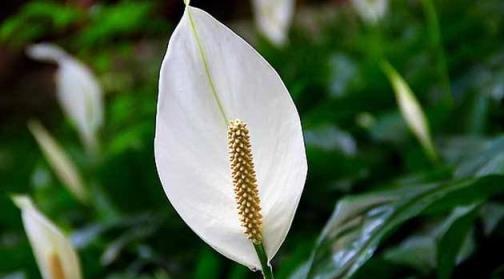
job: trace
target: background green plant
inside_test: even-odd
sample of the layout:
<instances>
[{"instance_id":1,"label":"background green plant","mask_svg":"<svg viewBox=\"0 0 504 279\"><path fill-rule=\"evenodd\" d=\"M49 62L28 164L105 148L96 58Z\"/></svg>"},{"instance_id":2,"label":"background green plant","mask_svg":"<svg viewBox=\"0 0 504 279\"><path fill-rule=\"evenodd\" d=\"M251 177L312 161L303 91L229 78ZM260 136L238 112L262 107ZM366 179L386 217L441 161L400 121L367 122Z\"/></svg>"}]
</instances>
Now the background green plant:
<instances>
[{"instance_id":1,"label":"background green plant","mask_svg":"<svg viewBox=\"0 0 504 279\"><path fill-rule=\"evenodd\" d=\"M365 278L405 278L503 278L504 266L498 247L504 247L503 198L504 176L503 104L504 90L504 6L500 0L433 1L439 22L439 33L445 60L440 62L440 48L433 43L432 18L422 4L426 1L391 1L388 14L377 26L368 26L361 22L349 5L304 2L290 34L290 43L279 49L236 24L236 32L245 35L280 74L296 102L304 129L309 167L307 184L290 233L273 263L278 278ZM9 193L28 193L48 216L71 235L78 249L86 278L253 278L254 274L222 257L207 246L183 223L166 199L156 173L153 157L153 144L158 72L168 39L183 5L169 6L162 1L97 1L91 9L67 2L34 0L25 2L0 24L0 50L21 58L25 45L42 40L55 41L90 66L97 73L106 92L106 124L101 135L101 156L94 161L87 157L74 131L54 104L54 98L47 98L43 109L20 106L12 113L0 112L0 278L39 278L38 271L21 223L19 212L9 199ZM25 126L27 118L40 118L76 162L89 189L93 189L94 202L86 206L80 204L62 186L49 167ZM407 128L398 110L392 89L380 68L379 59L386 57L409 84L425 111L441 158L438 164L432 163ZM25 72L52 71L52 66L21 60L23 64L8 65L23 78ZM23 80L0 86L0 101L7 101L26 87L15 86ZM238 8L225 15L213 6L218 19L240 18L247 13ZM213 10L211 4L194 1L193 5ZM439 66L446 62L449 85ZM446 90L452 91L452 103L445 102ZM39 88L35 87L30 94L38 94Z\"/></svg>"}]
</instances>

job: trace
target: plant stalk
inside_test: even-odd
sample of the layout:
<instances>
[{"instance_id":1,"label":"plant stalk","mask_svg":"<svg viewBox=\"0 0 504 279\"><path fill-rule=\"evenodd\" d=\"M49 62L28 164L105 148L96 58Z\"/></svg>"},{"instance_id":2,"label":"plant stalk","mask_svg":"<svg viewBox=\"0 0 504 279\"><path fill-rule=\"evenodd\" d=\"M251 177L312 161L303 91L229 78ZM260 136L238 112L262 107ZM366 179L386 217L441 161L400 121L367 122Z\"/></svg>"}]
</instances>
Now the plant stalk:
<instances>
[{"instance_id":1,"label":"plant stalk","mask_svg":"<svg viewBox=\"0 0 504 279\"><path fill-rule=\"evenodd\" d=\"M438 73L440 77L444 93L445 93L444 100L446 104L450 107L452 106L453 102L447 64L446 57L442 43L441 33L440 28L439 21L435 6L433 0L422 0L421 2L427 19L427 23L430 35L431 47L436 51L437 69Z\"/></svg>"},{"instance_id":2,"label":"plant stalk","mask_svg":"<svg viewBox=\"0 0 504 279\"><path fill-rule=\"evenodd\" d=\"M271 266L269 266L267 256L262 242L258 244L254 244L254 247L260 261L262 269L262 274L264 279L274 279L273 272Z\"/></svg>"}]
</instances>

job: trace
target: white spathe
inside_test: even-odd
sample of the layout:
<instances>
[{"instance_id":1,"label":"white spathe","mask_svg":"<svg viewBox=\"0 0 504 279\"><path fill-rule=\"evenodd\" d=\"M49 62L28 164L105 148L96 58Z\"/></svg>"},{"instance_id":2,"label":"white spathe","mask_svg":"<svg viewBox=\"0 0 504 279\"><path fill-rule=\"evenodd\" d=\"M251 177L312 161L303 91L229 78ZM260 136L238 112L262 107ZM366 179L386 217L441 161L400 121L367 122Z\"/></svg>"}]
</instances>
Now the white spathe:
<instances>
[{"instance_id":1,"label":"white spathe","mask_svg":"<svg viewBox=\"0 0 504 279\"><path fill-rule=\"evenodd\" d=\"M77 254L69 240L64 235L56 226L35 207L32 201L29 197L22 195L12 197L15 204L21 209L23 222L25 230L31 245L38 265L43 278L46 279L56 279L51 261L52 257L57 256L60 262L63 273L65 278L77 279L81 279L81 270Z\"/></svg>"},{"instance_id":2,"label":"white spathe","mask_svg":"<svg viewBox=\"0 0 504 279\"><path fill-rule=\"evenodd\" d=\"M171 37L160 73L155 145L155 156L158 173L168 199L185 222L207 243L225 256L251 268L262 269L252 244L246 237L240 224L233 188L227 144L227 124L229 120L240 119L247 123L250 133L262 209L264 246L269 260L274 256L284 240L290 227L305 183L307 164L299 116L290 95L275 70L249 45L229 29L202 10L187 6L184 15Z\"/></svg>"},{"instance_id":3,"label":"white spathe","mask_svg":"<svg viewBox=\"0 0 504 279\"><path fill-rule=\"evenodd\" d=\"M253 0L252 2L256 25L261 33L265 35L270 41L277 45L282 45L286 42L289 29L292 21L295 5L295 0Z\"/></svg>"},{"instance_id":4,"label":"white spathe","mask_svg":"<svg viewBox=\"0 0 504 279\"><path fill-rule=\"evenodd\" d=\"M428 122L422 109L414 94L406 82L394 68L387 62L383 62L382 67L390 82L393 88L399 108L404 119L409 128L417 138L427 154L432 160L436 161L438 156L432 141Z\"/></svg>"},{"instance_id":5,"label":"white spathe","mask_svg":"<svg viewBox=\"0 0 504 279\"><path fill-rule=\"evenodd\" d=\"M380 19L384 17L387 11L388 5L388 0L351 0L352 5L359 15L364 21L368 23L373 24L377 23Z\"/></svg>"},{"instance_id":6,"label":"white spathe","mask_svg":"<svg viewBox=\"0 0 504 279\"><path fill-rule=\"evenodd\" d=\"M28 127L38 144L44 156L56 175L67 189L80 201L87 204L88 198L88 194L77 168L64 150L54 137L37 121L29 121Z\"/></svg>"},{"instance_id":7,"label":"white spathe","mask_svg":"<svg viewBox=\"0 0 504 279\"><path fill-rule=\"evenodd\" d=\"M57 46L49 43L41 43L28 47L27 54L32 58L41 61L48 61L58 63L58 68L56 76L57 96L62 109L65 114L76 127L79 133L82 142L90 152L96 151L97 145L97 134L104 121L103 96L102 89L97 80L89 68Z\"/></svg>"}]
</instances>

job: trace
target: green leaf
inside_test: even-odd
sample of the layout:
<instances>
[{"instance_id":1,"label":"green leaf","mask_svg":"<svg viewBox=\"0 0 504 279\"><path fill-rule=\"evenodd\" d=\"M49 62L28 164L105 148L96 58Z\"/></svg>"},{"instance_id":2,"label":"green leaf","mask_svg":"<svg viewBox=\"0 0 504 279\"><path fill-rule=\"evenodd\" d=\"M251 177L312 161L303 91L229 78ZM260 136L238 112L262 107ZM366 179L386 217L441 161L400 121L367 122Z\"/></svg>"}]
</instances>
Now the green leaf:
<instances>
[{"instance_id":1,"label":"green leaf","mask_svg":"<svg viewBox=\"0 0 504 279\"><path fill-rule=\"evenodd\" d=\"M47 1L35 1L27 2L18 13L11 16L0 25L0 41L10 43L25 44L51 32L59 32L68 28L83 18L84 15L82 11L70 5L66 5Z\"/></svg>"},{"instance_id":2,"label":"green leaf","mask_svg":"<svg viewBox=\"0 0 504 279\"><path fill-rule=\"evenodd\" d=\"M449 210L461 204L452 196L457 196L461 192L467 192L469 197L473 197L472 203L504 190L501 186L504 181L504 176L488 176L479 178L468 178L446 183L422 185L395 190L345 198L337 204L335 211L321 234L311 259L311 265L307 278L348 278L364 264L373 254L382 240L400 225L410 219L417 216L434 204L445 204L445 199L449 201Z\"/></svg>"},{"instance_id":3,"label":"green leaf","mask_svg":"<svg viewBox=\"0 0 504 279\"><path fill-rule=\"evenodd\" d=\"M501 137L488 141L479 148L471 150L468 156L463 157L461 163L457 167L455 171L455 176L459 177L474 176L482 176L497 173L504 173L504 137Z\"/></svg>"},{"instance_id":4,"label":"green leaf","mask_svg":"<svg viewBox=\"0 0 504 279\"><path fill-rule=\"evenodd\" d=\"M113 5L97 5L95 11L92 15L90 23L79 35L79 43L87 47L108 42L118 37L130 35L141 30L147 25L156 20L150 16L154 6L149 2L141 2L133 3L126 1Z\"/></svg>"},{"instance_id":5,"label":"green leaf","mask_svg":"<svg viewBox=\"0 0 504 279\"><path fill-rule=\"evenodd\" d=\"M193 278L198 279L209 279L218 278L221 271L221 264L219 256L211 250L205 247L201 252L194 273Z\"/></svg>"},{"instance_id":6,"label":"green leaf","mask_svg":"<svg viewBox=\"0 0 504 279\"><path fill-rule=\"evenodd\" d=\"M455 208L451 214L445 219L433 222L428 222L420 232L416 232L409 236L398 245L388 249L384 253L384 258L391 262L414 268L426 276L438 266L438 259L442 258L445 263L449 252L453 257L453 264L458 263L466 259L474 251L474 241L470 230L472 222L463 222L468 218L472 221L476 217L477 207L476 203L471 205ZM455 238L458 240L451 245L445 243L451 241ZM444 251L449 246L452 250L450 251ZM466 226L461 226L461 224L466 224ZM453 234L457 234L452 239ZM439 246L444 247L439 250ZM442 245L438 245L441 241Z\"/></svg>"},{"instance_id":7,"label":"green leaf","mask_svg":"<svg viewBox=\"0 0 504 279\"><path fill-rule=\"evenodd\" d=\"M480 207L480 203L475 203L468 206L456 208L447 220L446 227L439 240L437 250L438 274L438 279L447 279L451 278L452 270L457 262L464 243L470 232Z\"/></svg>"},{"instance_id":8,"label":"green leaf","mask_svg":"<svg viewBox=\"0 0 504 279\"><path fill-rule=\"evenodd\" d=\"M502 219L504 219L504 204L498 203L488 202L483 206L482 210L481 215L483 226L483 230L486 235L491 235L498 226Z\"/></svg>"},{"instance_id":9,"label":"green leaf","mask_svg":"<svg viewBox=\"0 0 504 279\"><path fill-rule=\"evenodd\" d=\"M436 245L435 236L433 236L431 231L426 233L424 232L412 235L403 241L398 245L389 249L384 252L384 258L389 261L397 264L411 267L424 274L428 274L436 265Z\"/></svg>"}]
</instances>

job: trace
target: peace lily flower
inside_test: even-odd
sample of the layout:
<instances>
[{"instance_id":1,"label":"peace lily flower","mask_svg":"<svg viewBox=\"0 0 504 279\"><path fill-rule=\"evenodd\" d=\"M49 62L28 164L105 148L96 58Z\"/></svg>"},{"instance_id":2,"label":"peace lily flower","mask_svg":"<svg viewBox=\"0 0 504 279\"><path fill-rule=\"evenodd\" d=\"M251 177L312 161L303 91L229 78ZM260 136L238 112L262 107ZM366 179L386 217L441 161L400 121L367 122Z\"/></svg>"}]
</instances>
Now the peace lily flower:
<instances>
[{"instance_id":1,"label":"peace lily flower","mask_svg":"<svg viewBox=\"0 0 504 279\"><path fill-rule=\"evenodd\" d=\"M250 268L267 272L266 268L286 237L301 195L306 177L307 165L299 116L290 95L275 70L247 43L207 13L186 3L185 13L171 37L160 73L155 144L155 156L158 173L168 199L182 218L198 236L223 255Z\"/></svg>"},{"instance_id":2,"label":"peace lily flower","mask_svg":"<svg viewBox=\"0 0 504 279\"><path fill-rule=\"evenodd\" d=\"M44 156L55 173L56 175L61 181L66 188L80 201L84 203L88 202L88 195L82 179L77 169L64 150L52 135L37 121L29 121L28 127L41 149Z\"/></svg>"},{"instance_id":3,"label":"peace lily flower","mask_svg":"<svg viewBox=\"0 0 504 279\"><path fill-rule=\"evenodd\" d=\"M43 278L46 279L81 279L81 271L78 256L69 240L64 235L55 225L36 208L30 198L21 194L20 196L14 196L13 200L17 206L21 209L23 222L27 236L30 242L38 265Z\"/></svg>"},{"instance_id":4,"label":"peace lily flower","mask_svg":"<svg viewBox=\"0 0 504 279\"><path fill-rule=\"evenodd\" d=\"M96 78L87 66L72 57L59 47L55 45L47 43L43 43L30 46L27 50L27 54L32 58L36 60L53 62L58 64L58 68L56 76L57 96L60 104L65 114L76 127L80 135L81 140L89 152L96 152L97 144L97 133L103 122L103 95L102 90Z\"/></svg>"},{"instance_id":5,"label":"peace lily flower","mask_svg":"<svg viewBox=\"0 0 504 279\"><path fill-rule=\"evenodd\" d=\"M394 90L397 101L402 115L410 129L420 142L426 153L429 158L434 161L437 161L438 156L435 148L432 142L428 123L423 111L413 92L408 85L396 70L388 62L384 61L382 65L383 70L387 76Z\"/></svg>"},{"instance_id":6,"label":"peace lily flower","mask_svg":"<svg viewBox=\"0 0 504 279\"><path fill-rule=\"evenodd\" d=\"M388 6L388 0L351 0L352 5L359 15L366 23L373 24L377 23L386 13Z\"/></svg>"},{"instance_id":7,"label":"peace lily flower","mask_svg":"<svg viewBox=\"0 0 504 279\"><path fill-rule=\"evenodd\" d=\"M294 11L295 0L277 0L273 1L269 0L253 0L252 3L255 16L255 21L261 33L263 34L276 45L283 45L287 39L287 35L292 19Z\"/></svg>"}]
</instances>

